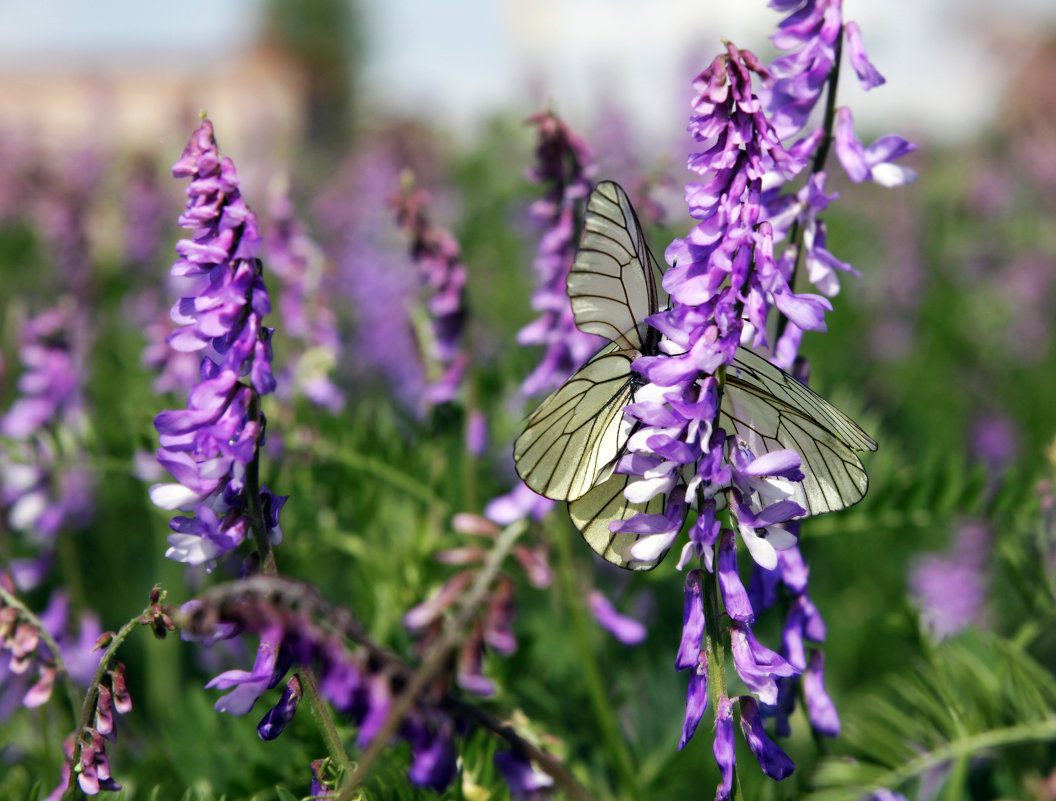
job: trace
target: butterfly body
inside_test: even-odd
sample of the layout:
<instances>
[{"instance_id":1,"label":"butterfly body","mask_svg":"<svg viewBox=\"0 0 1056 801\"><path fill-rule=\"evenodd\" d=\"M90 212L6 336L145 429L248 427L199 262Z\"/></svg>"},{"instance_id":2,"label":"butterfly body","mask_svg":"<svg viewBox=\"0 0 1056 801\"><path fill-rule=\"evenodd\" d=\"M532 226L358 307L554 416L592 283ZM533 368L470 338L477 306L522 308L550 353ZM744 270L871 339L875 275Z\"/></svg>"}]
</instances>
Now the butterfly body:
<instances>
[{"instance_id":1,"label":"butterfly body","mask_svg":"<svg viewBox=\"0 0 1056 801\"><path fill-rule=\"evenodd\" d=\"M639 513L662 514L667 506L666 494L638 504L626 499L624 492L631 477L614 472L636 425L623 411L647 381L630 367L638 356L659 354L660 333L645 321L668 303L660 283L661 272L646 243L640 223L623 189L613 182L601 182L590 195L579 252L568 275L568 292L577 328L612 340L539 405L514 445L517 472L531 489L549 498L568 501L570 517L594 551L615 565L636 570L652 569L664 555L639 560L629 553L639 536L631 532L615 533L611 528ZM805 478L793 497L810 515L846 508L864 497L868 479L855 451L876 449L876 443L852 420L802 384L750 350L741 347L725 372L719 422L729 435L759 455L790 447L801 454Z\"/></svg>"}]
</instances>

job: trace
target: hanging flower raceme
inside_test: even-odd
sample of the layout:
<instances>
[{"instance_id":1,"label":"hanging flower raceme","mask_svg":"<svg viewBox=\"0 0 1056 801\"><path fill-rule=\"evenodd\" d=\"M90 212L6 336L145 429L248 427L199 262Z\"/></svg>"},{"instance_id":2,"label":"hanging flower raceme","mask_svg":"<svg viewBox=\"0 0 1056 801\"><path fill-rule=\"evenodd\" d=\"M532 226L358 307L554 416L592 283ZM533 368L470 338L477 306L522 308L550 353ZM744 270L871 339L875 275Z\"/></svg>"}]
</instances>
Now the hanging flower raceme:
<instances>
[{"instance_id":1,"label":"hanging flower raceme","mask_svg":"<svg viewBox=\"0 0 1056 801\"><path fill-rule=\"evenodd\" d=\"M798 677L802 675L812 724L822 733L835 736L840 722L823 686L821 653L808 652L804 641L821 642L825 627L806 594L806 570L796 550L799 517L807 514L800 485L806 477L800 454L790 449L755 453L740 433L720 426L719 410L736 419L753 414L727 405L727 375L738 376L737 351L742 345L773 353L791 367L802 330L825 331L825 313L833 307L824 296L792 290L797 247L806 242L809 275L826 294L836 294L835 270L854 272L825 249L825 232L816 215L835 197L825 194L824 174L814 173L796 195L784 196L773 190L800 174L826 134L823 129L786 146L781 137L798 133L834 70L833 37L842 34L839 5L831 2L821 11L811 2L801 3L778 37L801 37L802 50L771 73L750 53L729 45L698 78L689 131L704 149L690 156L689 167L704 179L686 186L690 215L700 221L686 238L675 240L665 254L671 266L663 279L672 305L648 320L664 336L659 354L640 357L633 365L648 381L625 412L640 424L616 470L632 477L625 494L631 502L644 503L664 493L668 499L663 514L639 514L609 529L636 535L628 557L652 564L675 542L690 503L699 509L679 566L697 557L717 580L719 597L731 623L728 630L734 667L749 692L736 705L747 742L767 775L783 779L795 766L762 729L763 718L778 714L781 734ZM707 706L706 613L702 600L700 570L687 576L683 639L675 666L690 673L681 748L690 740ZM753 633L754 617L771 603L745 589L738 574L736 545L738 538L771 588L782 581L793 597L780 652L767 648ZM718 797L728 796L733 762L733 703L719 687L715 755L725 777ZM782 342L771 342L767 323L774 309L781 318ZM795 227L798 238L777 257L773 247ZM716 514L722 501L728 508L734 530L724 528ZM752 81L771 86L767 110Z\"/></svg>"},{"instance_id":2,"label":"hanging flower raceme","mask_svg":"<svg viewBox=\"0 0 1056 801\"><path fill-rule=\"evenodd\" d=\"M81 687L89 685L98 664L100 655L92 650L102 631L97 618L91 613L83 614L78 622L71 620L69 599L64 591L56 590L52 594L45 609L35 621L28 619L17 606L7 604L0 600L0 720L6 719L20 706L36 708L50 700L56 680L68 680ZM14 593L14 585L9 574L0 573L0 585L9 593ZM48 643L49 639L60 651L55 654ZM66 675L60 675L60 666Z\"/></svg>"},{"instance_id":3,"label":"hanging flower raceme","mask_svg":"<svg viewBox=\"0 0 1056 801\"><path fill-rule=\"evenodd\" d=\"M200 639L228 636L231 630L260 636L270 647L262 650L252 673L230 671L212 685L233 691L226 696L233 705L261 695L268 688L276 688L290 669L301 665L315 668L320 695L358 727L357 746L365 749L379 734L398 695L411 676L411 670L386 652L363 642L361 627L343 610L329 607L308 587L273 577L260 577L215 589L204 599L184 606L185 628L189 636ZM413 784L443 790L455 778L457 753L455 743L468 724L443 705L445 679L437 679L433 686L422 691L394 735L411 746L411 764L407 774ZM277 706L260 721L260 736L275 737L288 719L299 695L299 681L289 681ZM349 650L345 638L361 642L361 648Z\"/></svg>"},{"instance_id":4,"label":"hanging flower raceme","mask_svg":"<svg viewBox=\"0 0 1056 801\"><path fill-rule=\"evenodd\" d=\"M860 274L827 250L825 223L817 217L837 195L826 193L827 174L823 168L831 142L848 177L855 182L870 180L887 187L910 183L915 177L913 170L892 163L916 148L904 138L888 134L866 148L855 136L851 110L833 106L842 52L846 53L864 91L883 85L884 79L868 59L858 24L842 20L842 0L796 0L770 3L778 11L789 12L772 38L776 48L788 52L776 58L767 68L774 79L759 87L764 111L790 152L814 160L808 182L795 193L784 193L787 176L769 175L763 195L763 217L773 223L775 244L789 240L777 262L782 273L792 281L800 259L812 284L824 295L831 298L839 292L839 273ZM774 363L786 370L793 368L803 330L789 318L774 349ZM803 135L828 86L828 102L824 123ZM825 125L835 125L835 136Z\"/></svg>"},{"instance_id":5,"label":"hanging flower raceme","mask_svg":"<svg viewBox=\"0 0 1056 801\"><path fill-rule=\"evenodd\" d=\"M448 231L431 223L426 213L429 195L406 180L394 203L398 224L410 241L411 258L418 267L420 282L426 293L425 303L428 319L428 332L421 326L417 327L421 346L426 358L429 381L425 394L425 401L429 406L451 401L457 394L467 362L462 340L466 314L465 299L466 269L461 260L458 243Z\"/></svg>"},{"instance_id":6,"label":"hanging flower raceme","mask_svg":"<svg viewBox=\"0 0 1056 801\"><path fill-rule=\"evenodd\" d=\"M200 381L189 391L186 410L164 411L154 419L161 446L156 457L178 482L151 486L151 499L159 507L193 512L193 516L178 516L172 520L167 557L192 564L211 564L240 545L255 523L273 545L282 540L277 516L286 498L254 485L257 455L264 438L264 418L260 410L260 396L273 392L276 385L271 370L271 329L263 326L263 318L271 309L257 253L261 244L255 216L243 200L233 162L220 156L209 120L204 120L173 169L175 177L190 177L187 205L179 223L193 234L177 244L178 259L171 270L174 277L191 279L194 291L173 305L171 317L180 326L168 339L176 351L201 353ZM246 497L251 466L256 500ZM259 508L261 519L251 523L248 514Z\"/></svg>"},{"instance_id":7,"label":"hanging flower raceme","mask_svg":"<svg viewBox=\"0 0 1056 801\"><path fill-rule=\"evenodd\" d=\"M82 390L87 335L83 317L72 302L65 302L26 320L21 330L20 357L24 369L17 382L19 395L0 421L0 503L7 511L7 526L19 533L28 553L12 558L10 565L16 585L24 591L37 586L47 574L59 530L84 526L91 518L93 485L84 448L87 426Z\"/></svg>"},{"instance_id":8,"label":"hanging flower raceme","mask_svg":"<svg viewBox=\"0 0 1056 801\"><path fill-rule=\"evenodd\" d=\"M545 349L542 361L522 384L521 390L525 397L552 390L559 386L604 343L603 338L580 331L576 326L566 290L567 279L576 251L578 233L586 199L592 187L593 157L585 141L568 128L565 122L548 111L529 118L538 130L535 166L528 171L529 179L546 187L546 194L531 205L531 216L543 231L537 250L534 265L539 283L532 297L532 306L541 316L517 333L520 345L543 345Z\"/></svg>"}]
</instances>

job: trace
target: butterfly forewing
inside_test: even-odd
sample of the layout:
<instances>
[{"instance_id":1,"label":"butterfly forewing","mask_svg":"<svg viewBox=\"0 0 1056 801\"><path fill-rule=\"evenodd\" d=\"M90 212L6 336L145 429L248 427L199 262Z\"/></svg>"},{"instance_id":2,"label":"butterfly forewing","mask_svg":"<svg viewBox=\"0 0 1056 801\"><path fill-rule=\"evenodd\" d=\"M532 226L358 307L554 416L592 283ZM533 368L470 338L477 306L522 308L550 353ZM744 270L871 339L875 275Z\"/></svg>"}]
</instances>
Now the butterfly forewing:
<instances>
[{"instance_id":1,"label":"butterfly forewing","mask_svg":"<svg viewBox=\"0 0 1056 801\"><path fill-rule=\"evenodd\" d=\"M658 285L659 271L649 251L638 219L624 190L614 182L601 182L593 191L588 202L580 246L568 277L567 289L577 327L584 332L603 336L619 344L623 350L641 349L645 318L659 310L661 290Z\"/></svg>"}]
</instances>

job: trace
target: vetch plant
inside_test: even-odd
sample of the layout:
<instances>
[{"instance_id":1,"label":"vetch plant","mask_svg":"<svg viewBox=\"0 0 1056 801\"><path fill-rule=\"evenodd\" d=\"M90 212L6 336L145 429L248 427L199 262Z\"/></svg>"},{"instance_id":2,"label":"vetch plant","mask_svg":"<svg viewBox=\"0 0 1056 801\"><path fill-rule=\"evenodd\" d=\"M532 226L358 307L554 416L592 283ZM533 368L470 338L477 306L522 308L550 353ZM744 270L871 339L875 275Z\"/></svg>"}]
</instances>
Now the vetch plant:
<instances>
[{"instance_id":1,"label":"vetch plant","mask_svg":"<svg viewBox=\"0 0 1056 801\"><path fill-rule=\"evenodd\" d=\"M265 422L259 398L276 390L271 370L271 329L263 326L263 318L270 310L270 301L262 276L262 262L256 258L261 241L255 216L242 198L233 162L219 155L211 123L205 118L173 169L174 176L191 178L186 209L179 223L193 234L176 245L179 258L171 270L175 277L195 278L194 293L180 299L172 308L172 319L180 326L168 339L178 351L202 353L199 382L189 391L186 410L164 411L154 419L160 440L158 460L178 482L151 486L151 500L163 509L182 509L194 515L174 517L167 556L183 563L213 565L251 536L266 564L270 550L283 536L277 518L287 497L277 496L259 482L259 450L264 438Z\"/></svg>"}]
</instances>

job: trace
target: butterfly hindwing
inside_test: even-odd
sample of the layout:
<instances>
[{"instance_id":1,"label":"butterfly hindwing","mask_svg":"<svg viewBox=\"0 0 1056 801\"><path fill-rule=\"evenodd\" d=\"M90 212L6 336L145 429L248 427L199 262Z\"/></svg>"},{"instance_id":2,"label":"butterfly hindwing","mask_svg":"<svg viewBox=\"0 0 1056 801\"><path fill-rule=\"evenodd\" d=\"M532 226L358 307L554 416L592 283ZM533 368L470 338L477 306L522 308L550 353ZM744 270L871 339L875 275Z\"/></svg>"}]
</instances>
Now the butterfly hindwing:
<instances>
[{"instance_id":1,"label":"butterfly hindwing","mask_svg":"<svg viewBox=\"0 0 1056 801\"><path fill-rule=\"evenodd\" d=\"M730 435L743 441L756 456L786 448L794 449L801 456L804 481L795 486L795 501L805 508L808 516L844 509L858 502L865 494L868 484L866 472L855 451L876 450L876 444L856 423L823 398L752 351L743 348L738 350L734 362L727 370L720 413L720 424Z\"/></svg>"},{"instance_id":2,"label":"butterfly hindwing","mask_svg":"<svg viewBox=\"0 0 1056 801\"><path fill-rule=\"evenodd\" d=\"M628 549L638 540L638 535L631 533L613 533L609 526L614 522L627 520L639 513L662 514L666 506L666 495L659 495L644 503L631 503L624 496L624 491L629 481L629 475L614 474L598 484L582 497L569 503L569 514L574 524L594 551L611 563L627 569L643 571L652 569L660 562L664 554L648 560L634 559L629 556Z\"/></svg>"},{"instance_id":3,"label":"butterfly hindwing","mask_svg":"<svg viewBox=\"0 0 1056 801\"><path fill-rule=\"evenodd\" d=\"M601 351L574 374L532 414L524 431L515 442L514 457L518 474L534 492L555 500L574 500L586 494L623 451L631 423L624 419L623 408L631 400L630 365L638 352L619 349L616 342Z\"/></svg>"}]
</instances>

